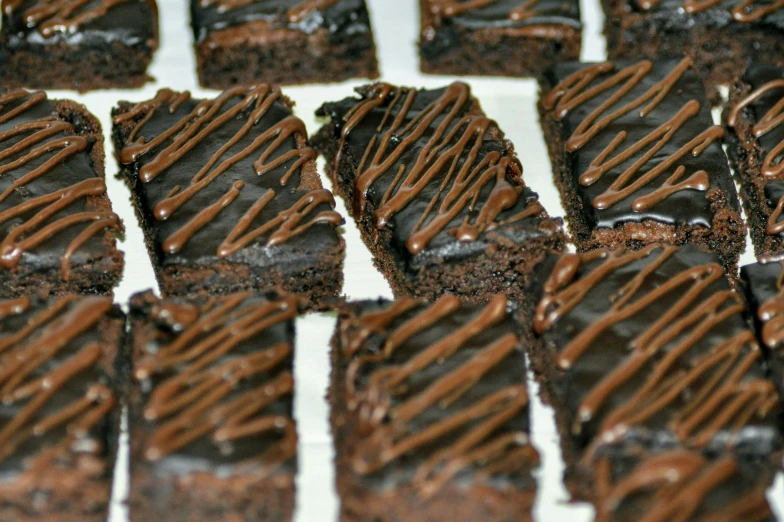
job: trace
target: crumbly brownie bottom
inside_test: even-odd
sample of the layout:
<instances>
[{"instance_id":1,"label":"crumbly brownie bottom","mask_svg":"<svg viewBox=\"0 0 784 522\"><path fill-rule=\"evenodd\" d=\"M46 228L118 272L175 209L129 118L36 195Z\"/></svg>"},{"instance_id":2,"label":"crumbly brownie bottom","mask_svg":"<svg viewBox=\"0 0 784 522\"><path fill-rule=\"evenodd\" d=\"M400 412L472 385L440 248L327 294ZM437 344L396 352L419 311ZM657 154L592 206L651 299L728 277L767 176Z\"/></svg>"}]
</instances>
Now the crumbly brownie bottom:
<instances>
[{"instance_id":1,"label":"crumbly brownie bottom","mask_svg":"<svg viewBox=\"0 0 784 522\"><path fill-rule=\"evenodd\" d=\"M290 477L272 477L260 480L255 476L227 478L219 478L209 473L198 473L173 479L157 478L153 475L135 471L129 501L129 517L131 522L148 522L160 519L160 513L167 513L166 522L191 522L197 520L208 520L212 522L290 522L295 505L294 480Z\"/></svg>"},{"instance_id":2,"label":"crumbly brownie bottom","mask_svg":"<svg viewBox=\"0 0 784 522\"><path fill-rule=\"evenodd\" d=\"M49 89L74 89L82 92L99 89L120 88L139 88L152 79L145 73L152 58L152 49L145 46L130 47L118 42L114 42L101 49L95 48L84 49L78 46L60 45L41 47L29 47L16 50L0 50L3 66L0 72L0 85L8 87L19 87Z\"/></svg>"},{"instance_id":3,"label":"crumbly brownie bottom","mask_svg":"<svg viewBox=\"0 0 784 522\"><path fill-rule=\"evenodd\" d=\"M27 270L25 266L20 265L8 272L8 278L0 283L0 298L9 298L40 293L47 295L62 295L72 293L113 296L113 289L122 276L123 266L123 255L117 251L112 258L94 261L83 265L72 265L69 278L64 280L59 269L51 269L44 271Z\"/></svg>"},{"instance_id":4,"label":"crumbly brownie bottom","mask_svg":"<svg viewBox=\"0 0 784 522\"><path fill-rule=\"evenodd\" d=\"M561 141L558 124L549 113L544 113L540 107L540 115L552 165L555 184L559 190L562 203L566 211L569 231L579 253L605 247L614 249L623 246L633 249L639 249L649 244L660 242L676 245L691 243L702 245L719 256L727 274L737 275L739 257L745 246L745 226L739 213L729 208L722 192L718 190L711 190L705 195L711 202L711 207L714 213L713 222L710 228L686 225L676 226L648 220L640 223L626 223L612 229L591 227L583 215L583 201L572 178L564 147Z\"/></svg>"},{"instance_id":5,"label":"crumbly brownie bottom","mask_svg":"<svg viewBox=\"0 0 784 522\"><path fill-rule=\"evenodd\" d=\"M420 70L425 73L457 76L464 75L476 75L522 77L537 77L544 70L558 62L579 60L581 45L581 34L577 31L569 31L563 39L506 36L499 37L490 33L468 34L464 32L451 50L436 56L429 56L425 53L420 52Z\"/></svg>"},{"instance_id":6,"label":"crumbly brownie bottom","mask_svg":"<svg viewBox=\"0 0 784 522\"><path fill-rule=\"evenodd\" d=\"M319 33L309 36L297 31L280 30L285 36L278 38L270 38L270 43L257 45L248 44L223 46L209 39L196 47L199 83L206 88L225 89L238 85L252 85L260 82L283 85L317 83L332 83L354 78L379 78L374 42L369 34L357 35L335 43L329 42L326 36Z\"/></svg>"}]
</instances>

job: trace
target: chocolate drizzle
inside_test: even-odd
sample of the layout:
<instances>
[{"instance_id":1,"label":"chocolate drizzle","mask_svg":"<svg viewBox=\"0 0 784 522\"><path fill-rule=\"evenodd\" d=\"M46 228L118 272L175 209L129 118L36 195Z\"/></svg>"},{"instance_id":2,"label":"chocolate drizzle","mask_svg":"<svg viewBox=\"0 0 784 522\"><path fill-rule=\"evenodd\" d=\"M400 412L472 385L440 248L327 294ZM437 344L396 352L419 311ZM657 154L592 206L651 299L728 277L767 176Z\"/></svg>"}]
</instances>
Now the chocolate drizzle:
<instances>
[{"instance_id":1,"label":"chocolate drizzle","mask_svg":"<svg viewBox=\"0 0 784 522\"><path fill-rule=\"evenodd\" d=\"M430 10L434 14L446 17L456 16L472 10L488 6L498 2L498 0L469 0L465 1L451 0L429 0ZM527 0L509 11L509 19L513 21L521 21L536 16L537 12L534 9L539 0Z\"/></svg>"},{"instance_id":2,"label":"chocolate drizzle","mask_svg":"<svg viewBox=\"0 0 784 522\"><path fill-rule=\"evenodd\" d=\"M0 336L0 404L15 411L0 424L0 465L20 451L27 453L38 447L37 457L33 460L36 471L44 474L68 453L84 453L101 456L108 448L103 447L105 436L95 432L117 405L117 399L101 368L107 355L105 343L97 332L101 322L112 309L112 302L108 298L67 296L55 301L49 306L32 305L28 298L0 303L0 320L5 323ZM23 314L25 318L10 328L8 322Z\"/></svg>"},{"instance_id":3,"label":"chocolate drizzle","mask_svg":"<svg viewBox=\"0 0 784 522\"><path fill-rule=\"evenodd\" d=\"M736 22L745 23L750 23L758 21L784 8L784 0L775 0L770 3L759 2L759 0L739 0L731 10L732 17ZM725 3L724 0L685 0L683 6L684 11L690 14L696 14L707 10ZM644 10L649 10L656 6L662 0L642 0L637 4Z\"/></svg>"},{"instance_id":4,"label":"chocolate drizzle","mask_svg":"<svg viewBox=\"0 0 784 522\"><path fill-rule=\"evenodd\" d=\"M784 260L777 258L761 258L760 263L744 266L741 270L741 275L745 283L745 287L751 308L756 315L758 322L757 330L760 338L764 345L779 354L784 346Z\"/></svg>"},{"instance_id":5,"label":"chocolate drizzle","mask_svg":"<svg viewBox=\"0 0 784 522\"><path fill-rule=\"evenodd\" d=\"M170 302L159 302L152 306L147 318L173 328L175 335L164 336L161 343L148 342L143 351L136 354L133 375L147 392L141 414L150 427L144 442L143 455L148 461L155 462L174 454L187 455L197 451L198 442L207 443L213 458L237 462L239 470L250 468L263 475L275 472L296 456L297 435L294 420L277 406L283 401L291 401L294 380L291 371L293 345L290 338L268 341L273 330L289 324L297 316L297 304L294 298L268 301L255 298L250 294L237 294L224 298L211 300L202 308Z\"/></svg>"},{"instance_id":6,"label":"chocolate drizzle","mask_svg":"<svg viewBox=\"0 0 784 522\"><path fill-rule=\"evenodd\" d=\"M567 375L581 373L583 358L600 357L609 339L615 339L624 355L617 360L617 364L583 384L585 392L578 397L572 433L579 434L590 429L588 459L599 446L620 441L634 428L655 429L665 420L666 428L678 442L691 447L706 448L720 434L728 445L748 425L776 416L780 401L776 386L763 375L764 356L741 317L745 308L742 298L727 285L721 266L716 261L708 262L689 259L693 246L687 252L672 246L650 245L638 251L600 250L582 255L571 254L561 257L544 285L544 295L537 308L533 325L537 335L559 335L575 321L582 326L559 343L555 364ZM597 310L589 323L583 323L588 309Z\"/></svg>"},{"instance_id":7,"label":"chocolate drizzle","mask_svg":"<svg viewBox=\"0 0 784 522\"><path fill-rule=\"evenodd\" d=\"M524 197L525 188L521 180L522 169L515 156L497 145L503 145L497 125L478 110L468 110L474 103L469 87L463 83L455 83L440 91L419 91L378 83L361 90L362 100L357 101L340 116L340 149L335 159L335 170L339 169L347 147L357 147L360 153L355 155L354 212L363 212L373 192L380 191L379 199L373 201L375 226L382 231L409 207L415 208L417 216L411 216L412 227L407 227L404 240L407 250L414 255L423 251L444 231L462 242L474 242L485 232L502 226L542 215L544 211L538 201Z\"/></svg>"},{"instance_id":8,"label":"chocolate drizzle","mask_svg":"<svg viewBox=\"0 0 784 522\"><path fill-rule=\"evenodd\" d=\"M604 210L633 197L631 208L634 213L649 210L674 194L684 191L708 191L711 187L709 172L703 169L696 170L687 176L686 166L678 164L686 157L699 157L709 146L719 143L725 132L720 126L711 125L692 135L695 118L702 115L702 104L696 99L687 100L679 109L670 105L660 106L691 66L688 57L676 65L661 80L653 82L649 79L655 68L651 61L643 60L619 69L611 62L586 66L567 76L542 98L542 108L551 112L556 121L561 121L570 113L582 110L587 113L575 127L565 144L566 152L575 153L606 133L615 132L614 137L602 147L579 176L580 186L590 187L612 173L612 180L590 201L595 209ZM636 111L643 124L646 117L651 116L651 124L636 141L619 150L629 137L629 132L619 129L617 122ZM674 168L673 172L661 181L658 188L652 191L646 190ZM641 89L651 83L650 87Z\"/></svg>"},{"instance_id":9,"label":"chocolate drizzle","mask_svg":"<svg viewBox=\"0 0 784 522\"><path fill-rule=\"evenodd\" d=\"M735 105L729 112L727 122L730 127L735 127L742 111L761 98L780 91L780 98L752 127L751 132L755 138L760 138L780 126L784 121L784 78L768 82L754 90ZM784 139L766 153L760 172L764 177L780 177L784 172L784 162L781 161L784 155Z\"/></svg>"},{"instance_id":10,"label":"chocolate drizzle","mask_svg":"<svg viewBox=\"0 0 784 522\"><path fill-rule=\"evenodd\" d=\"M302 0L287 10L287 18L290 23L297 23L304 19L311 13L334 5L339 0ZM256 0L199 0L200 6L204 8L215 6L219 12L225 12L252 4Z\"/></svg>"},{"instance_id":11,"label":"chocolate drizzle","mask_svg":"<svg viewBox=\"0 0 784 522\"><path fill-rule=\"evenodd\" d=\"M213 100L192 101L189 94L162 89L153 100L137 104L114 116L115 124L129 128L119 158L124 165L135 165L139 180L153 190L160 190L152 185L167 174L181 178L190 172L190 181L183 187L175 181L168 182L170 191L150 203L152 217L156 222L171 224L161 242L164 254L179 254L194 240L205 241L210 224L231 219L226 213L235 205L236 224L228 229L220 225L222 238L215 235L200 248L213 248L212 255L227 258L258 241L268 248L283 244L319 225L335 227L343 223L342 217L333 210L335 203L330 192L323 189L305 190L288 188L291 181L300 182L305 169L312 169L316 154L314 150L299 143L307 136L304 124L285 107L279 88L261 85L250 88L237 87L226 91ZM243 170L249 163L252 169L249 173Z\"/></svg>"},{"instance_id":12,"label":"chocolate drizzle","mask_svg":"<svg viewBox=\"0 0 784 522\"><path fill-rule=\"evenodd\" d=\"M92 145L91 138L80 134L74 124L60 117L48 100L45 93L18 90L0 94L0 177L10 181L0 193L0 229L5 233L0 242L0 268L8 270L17 266L26 253L53 250L58 250L60 270L63 281L70 278L71 258L89 242L106 231L122 231L121 221L114 212L97 210L90 202L92 198L105 197L106 187L103 180L95 175L89 155ZM64 243L58 239L60 235L69 239ZM76 174L72 168L81 169ZM47 246L52 242L58 246Z\"/></svg>"},{"instance_id":13,"label":"chocolate drizzle","mask_svg":"<svg viewBox=\"0 0 784 522\"><path fill-rule=\"evenodd\" d=\"M526 472L538 463L537 453L529 444L527 430L528 398L524 383L517 334L510 328L506 296L498 295L483 307L468 310L453 296L444 296L430 306L406 299L365 309L360 302L354 315L341 320L339 326L340 356L346 366L344 383L348 410L356 417L358 439L352 445L351 463L355 472L361 475L372 475L391 466L415 466L411 479L417 491L428 498L457 476L469 472L479 482ZM374 339L384 338L379 347Z\"/></svg>"}]
</instances>

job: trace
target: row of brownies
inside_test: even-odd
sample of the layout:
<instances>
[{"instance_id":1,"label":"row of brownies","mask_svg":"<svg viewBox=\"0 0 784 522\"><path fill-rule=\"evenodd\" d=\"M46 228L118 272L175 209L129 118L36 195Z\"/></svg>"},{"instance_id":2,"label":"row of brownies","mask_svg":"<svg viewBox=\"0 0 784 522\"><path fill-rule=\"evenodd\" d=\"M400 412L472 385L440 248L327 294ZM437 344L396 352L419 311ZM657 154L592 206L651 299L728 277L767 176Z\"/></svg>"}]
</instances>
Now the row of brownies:
<instances>
[{"instance_id":1,"label":"row of brownies","mask_svg":"<svg viewBox=\"0 0 784 522\"><path fill-rule=\"evenodd\" d=\"M189 0L199 82L205 87L220 89L263 82L281 84L334 82L356 77L378 78L378 64L366 0ZM0 33L0 85L11 87L95 89L139 87L150 79L145 73L159 42L156 0L2 0L2 29ZM752 59L784 67L784 4L783 0L722 2L717 0L602 0L609 56L613 59L673 59L685 54L693 59L709 89L734 82ZM552 65L579 59L582 37L581 15L578 0L419 0L421 17L420 55L422 72L453 75L539 76Z\"/></svg>"},{"instance_id":2,"label":"row of brownies","mask_svg":"<svg viewBox=\"0 0 784 522\"><path fill-rule=\"evenodd\" d=\"M780 204L755 202L752 189L774 183L782 149L781 90L781 72L739 84L726 129L713 125L703 85L690 60L562 65L549 71L539 109L577 253L565 254L560 220L550 218L522 179L522 167L511 145L462 82L430 91L376 84L318 110L329 122L311 139L279 89L267 86L230 89L207 101L164 89L144 103L120 103L114 112L113 136L164 299L141 293L131 301L127 339L123 314L105 297L77 297L69 292L109 294L120 275L123 261L114 241L122 226L106 198L100 127L84 107L37 92L9 91L0 96L0 260L2 267L0 318L0 519L16 522L35 512L60 521L104 520L121 403L129 404L131 453L131 519L289 520L293 507L297 433L291 416L293 320L301 308L331 307L341 292L343 245L331 194L322 188L313 163L318 150L327 157L328 173L399 300L342 304L333 343L331 401L342 521L530 520L536 484L530 473L539 460L530 444L524 354L527 350L546 399L555 407L571 493L596 505L598 520L774 520L764 494L782 458L782 330L784 267L773 258L736 273L745 230L722 141L726 134L741 175L750 222L777 225ZM32 295L42 290L62 296L49 300ZM273 287L299 297L265 293Z\"/></svg>"}]
</instances>

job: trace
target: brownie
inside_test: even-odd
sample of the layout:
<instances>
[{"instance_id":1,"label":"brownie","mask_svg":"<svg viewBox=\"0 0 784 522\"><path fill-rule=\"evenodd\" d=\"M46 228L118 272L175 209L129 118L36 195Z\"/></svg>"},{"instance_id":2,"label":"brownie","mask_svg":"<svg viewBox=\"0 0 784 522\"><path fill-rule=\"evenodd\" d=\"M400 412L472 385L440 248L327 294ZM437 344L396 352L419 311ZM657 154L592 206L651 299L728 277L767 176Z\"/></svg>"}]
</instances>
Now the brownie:
<instances>
[{"instance_id":1,"label":"brownie","mask_svg":"<svg viewBox=\"0 0 784 522\"><path fill-rule=\"evenodd\" d=\"M512 146L496 123L487 117L465 83L455 83L442 89L420 90L378 83L358 89L359 97L323 105L317 114L331 118L314 139L314 146L327 157L327 170L337 193L344 198L377 265L389 281L395 296L433 300L443 294L454 294L471 301L484 301L496 293L506 293L524 306L528 303L525 290L531 269L549 253L562 251L564 240L560 219L550 219L534 192L522 181L522 167Z\"/></svg>"},{"instance_id":2,"label":"brownie","mask_svg":"<svg viewBox=\"0 0 784 522\"><path fill-rule=\"evenodd\" d=\"M784 65L784 2L777 0L762 2L751 0L722 1L715 0L601 0L605 13L605 33L609 59L637 59L644 57L656 59L679 58L686 54L693 59L706 85L711 91L718 85L730 85L737 79L750 62L767 63L780 66Z\"/></svg>"},{"instance_id":3,"label":"brownie","mask_svg":"<svg viewBox=\"0 0 784 522\"><path fill-rule=\"evenodd\" d=\"M252 85L262 81L277 84L297 84L337 82L357 77L377 78L379 74L371 25L365 0L190 0L198 75L201 86L209 88L226 89L236 85Z\"/></svg>"},{"instance_id":4,"label":"brownie","mask_svg":"<svg viewBox=\"0 0 784 522\"><path fill-rule=\"evenodd\" d=\"M689 59L678 61L652 62L646 59L634 62L576 63L557 65L547 72L539 105L543 129L548 146L555 178L578 251L587 251L598 248L639 247L658 242L675 244L698 243L718 253L728 273L736 274L738 258L745 244L746 228L739 214L740 206L721 139L724 134L722 127L714 125L703 86Z\"/></svg>"},{"instance_id":5,"label":"brownie","mask_svg":"<svg viewBox=\"0 0 784 522\"><path fill-rule=\"evenodd\" d=\"M780 366L779 371L784 367L784 258L764 258L761 262L747 265L741 268L741 280L742 284L760 343L770 350L774 363ZM780 383L784 388L784 379Z\"/></svg>"},{"instance_id":6,"label":"brownie","mask_svg":"<svg viewBox=\"0 0 784 522\"><path fill-rule=\"evenodd\" d=\"M460 2L456 0L420 0L421 18L420 50L421 70L426 73L452 75L479 75L524 77L539 76L547 68L558 62L579 60L581 45L581 28L579 2L575 0L536 0L525 2L518 0L484 0L469 2Z\"/></svg>"},{"instance_id":7,"label":"brownie","mask_svg":"<svg viewBox=\"0 0 784 522\"><path fill-rule=\"evenodd\" d=\"M133 366L129 403L130 475L129 511L131 522L208 520L214 522L291 522L295 502L295 477L297 469L297 435L293 412L293 380L294 320L298 312L295 298L243 293L197 301L159 299L149 292L132 296L129 312Z\"/></svg>"},{"instance_id":8,"label":"brownie","mask_svg":"<svg viewBox=\"0 0 784 522\"><path fill-rule=\"evenodd\" d=\"M121 102L113 112L115 146L121 166L121 175L127 181L162 292L166 295L221 294L247 290L262 291L277 287L302 296L310 306L324 307L341 292L344 243L336 228L344 222L335 210L333 195L322 187L315 165L316 152L308 146L304 122L292 115L292 103L275 87L261 85L249 88L233 87L213 99L196 100L188 92L160 91L154 99L138 103Z\"/></svg>"},{"instance_id":9,"label":"brownie","mask_svg":"<svg viewBox=\"0 0 784 522\"><path fill-rule=\"evenodd\" d=\"M727 128L728 154L742 185L741 194L748 219L753 244L757 255L771 255L784 253L784 220L781 215L784 210L784 166L781 162L784 157L784 126L781 119L784 101L784 69L761 65L753 64L738 83L730 89L730 101L724 117Z\"/></svg>"},{"instance_id":10,"label":"brownie","mask_svg":"<svg viewBox=\"0 0 784 522\"><path fill-rule=\"evenodd\" d=\"M69 295L50 299L37 296L0 300L0 520L7 522L55 521L60 522L105 522L108 516L113 472L119 437L120 403L127 363L120 348L124 345L125 318L120 309L107 297Z\"/></svg>"},{"instance_id":11,"label":"brownie","mask_svg":"<svg viewBox=\"0 0 784 522\"><path fill-rule=\"evenodd\" d=\"M74 89L82 92L96 89L140 87L151 79L145 72L158 45L158 15L155 0L63 0L55 2L48 0L2 0L2 28L0 32L0 85L8 87L28 87L48 89Z\"/></svg>"},{"instance_id":12,"label":"brownie","mask_svg":"<svg viewBox=\"0 0 784 522\"><path fill-rule=\"evenodd\" d=\"M612 458L637 445L653 453L679 448L758 461L776 461L784 444L782 428L782 404L776 382L782 382L771 369L769 353L759 346L747 324L743 297L733 290L715 254L703 252L698 246L650 245L640 250L598 250L583 254L569 254L543 264L542 296L532 325L540 343L530 355L556 413L567 470L566 484L576 497L592 498L595 469L590 463L598 457Z\"/></svg>"},{"instance_id":13,"label":"brownie","mask_svg":"<svg viewBox=\"0 0 784 522\"><path fill-rule=\"evenodd\" d=\"M462 304L456 296L445 296L430 304L408 298L392 302L383 300L350 303L342 307L332 345L331 422L336 449L337 487L341 502L340 522L381 522L449 520L453 522L485 521L504 522L529 521L537 485L530 472L540 464L538 454L529 441L529 406L525 380L526 370L519 325L507 297L497 294L485 305Z\"/></svg>"},{"instance_id":14,"label":"brownie","mask_svg":"<svg viewBox=\"0 0 784 522\"><path fill-rule=\"evenodd\" d=\"M597 462L597 488L599 492L595 522L624 522L686 520L693 522L741 521L750 522L777 522L766 497L766 489L773 482L773 476L769 469L754 462L735 458L730 455L711 458L694 451L676 449L657 454L638 452L616 460L603 459Z\"/></svg>"},{"instance_id":15,"label":"brownie","mask_svg":"<svg viewBox=\"0 0 784 522\"><path fill-rule=\"evenodd\" d=\"M116 249L116 236L123 232L122 221L113 211L106 193L103 140L100 123L84 106L65 100L49 100L44 92L8 91L0 87L0 298L44 292L59 294L74 292L109 295L122 275L123 255Z\"/></svg>"}]
</instances>

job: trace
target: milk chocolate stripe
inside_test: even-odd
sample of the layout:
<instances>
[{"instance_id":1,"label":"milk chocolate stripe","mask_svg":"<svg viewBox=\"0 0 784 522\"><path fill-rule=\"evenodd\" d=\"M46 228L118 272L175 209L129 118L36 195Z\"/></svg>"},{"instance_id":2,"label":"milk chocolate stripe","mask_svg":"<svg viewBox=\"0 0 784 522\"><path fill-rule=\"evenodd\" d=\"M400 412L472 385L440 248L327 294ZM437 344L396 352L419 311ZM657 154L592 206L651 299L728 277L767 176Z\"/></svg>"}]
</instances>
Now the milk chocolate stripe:
<instances>
[{"instance_id":1,"label":"milk chocolate stripe","mask_svg":"<svg viewBox=\"0 0 784 522\"><path fill-rule=\"evenodd\" d=\"M776 0L771 3L764 3L757 0L740 0L731 10L732 17L735 21L743 23L749 23L757 21L779 10L784 7L784 0ZM683 9L690 14L694 14L702 12L725 3L724 0L684 0ZM642 9L649 10L661 2L661 0L643 0L639 4Z\"/></svg>"},{"instance_id":2,"label":"milk chocolate stripe","mask_svg":"<svg viewBox=\"0 0 784 522\"><path fill-rule=\"evenodd\" d=\"M609 299L607 312L579 333L568 343L560 348L556 361L560 368L568 370L587 352L595 348L608 330L647 311L658 300L679 296L663 315L651 319L645 330L629 343L631 353L587 392L580 404L572 431L577 432L610 402L610 397L621 388L636 387L625 402L604 414L597 436L586 455L592 455L594 449L623 435L631 426L643 425L673 403L684 400L688 403L668 423L679 441L698 447L706 446L722 428L738 431L755 415L764 416L780 401L775 386L767 380L750 380L745 377L762 355L750 331L743 331L719 344L710 352L696 357L690 353L695 344L722 322L743 312L744 306L737 293L729 289L704 297L705 290L724 276L720 265L713 263L689 267L642 295L638 295L643 283L677 252L677 247L650 245L639 251L601 250L584 255L570 254L563 257L556 266L544 287L545 294L537 307L533 328L540 335L552 328L559 319L577 306L607 277L639 260L648 259L650 263ZM597 261L597 265L578 277L580 270ZM684 393L687 388L690 392L687 400Z\"/></svg>"},{"instance_id":3,"label":"milk chocolate stripe","mask_svg":"<svg viewBox=\"0 0 784 522\"><path fill-rule=\"evenodd\" d=\"M312 12L325 9L335 4L339 0L304 0L288 9L287 14L287 19L289 23L296 23L304 19ZM253 4L257 0L200 0L200 6L204 8L208 7L215 6L219 12L224 12Z\"/></svg>"},{"instance_id":4,"label":"milk chocolate stripe","mask_svg":"<svg viewBox=\"0 0 784 522\"><path fill-rule=\"evenodd\" d=\"M596 522L609 522L614 519L614 514L624 502L640 495L651 498L651 506L641 515L640 522L667 522L671 520L689 520L702 508L711 509L705 503L718 486L732 482L738 471L738 465L732 456L723 457L711 462L699 453L682 450L673 450L663 454L650 457L642 462L626 476L613 483L610 477L610 463L604 459L597 465L599 488L606 490L597 503ZM718 522L728 520L761 521L770 519L771 513L765 494L765 488L762 482L758 488L732 499L721 507L720 511L707 513L699 519L705 522Z\"/></svg>"},{"instance_id":5,"label":"milk chocolate stripe","mask_svg":"<svg viewBox=\"0 0 784 522\"><path fill-rule=\"evenodd\" d=\"M16 125L0 134L0 163L0 177L22 170L0 195L0 225L16 219L23 220L0 240L0 268L11 269L18 265L25 252L32 251L60 231L77 227L81 230L63 250L60 261L62 278L67 281L70 277L71 257L91 238L109 230L121 230L121 222L115 213L89 210L56 216L92 197L100 197L106 194L105 182L97 177L82 180L64 188L25 200L10 207L2 208L2 203L12 195L28 186L42 187L47 185L35 182L50 175L52 169L76 155L88 153L90 144L87 138L76 134L76 130L71 123L57 119L56 115L47 115L34 120ZM46 101L46 93L17 90L0 95L0 123L11 122ZM47 159L25 173L23 170L41 158ZM14 145L3 147L11 139L19 139ZM8 107L13 102L19 102L15 108Z\"/></svg>"},{"instance_id":6,"label":"milk chocolate stripe","mask_svg":"<svg viewBox=\"0 0 784 522\"><path fill-rule=\"evenodd\" d=\"M469 11L490 5L498 1L496 0L469 0L460 2L455 0L429 0L430 10L434 14L446 17L451 17L459 15ZM509 19L515 21L521 21L536 16L537 12L534 8L540 0L526 0L509 12Z\"/></svg>"},{"instance_id":7,"label":"milk chocolate stripe","mask_svg":"<svg viewBox=\"0 0 784 522\"><path fill-rule=\"evenodd\" d=\"M346 373L348 408L359 416L359 430L363 437L354 450L352 464L355 471L363 475L376 472L419 448L465 432L436 451L417 469L412 480L426 498L434 494L450 479L467 468L472 468L480 481L499 473L512 473L532 466L539 458L524 432L498 430L513 418L524 414L529 400L523 383L500 388L460 410L451 405L504 362L517 348L518 340L515 334L507 333L485 346L459 367L437 379L413 396L395 398L409 378L454 356L466 342L493 325L507 319L507 302L505 296L496 296L471 320L458 329L423 349L406 362L373 370L359 382L358 376L363 369L389 360L405 342L443 320L461 306L453 296L444 296L434 303L417 310L415 314L401 323L402 318L420 306L414 300L401 300L380 311L368 312L342 322L340 332L345 354L353 356ZM446 412L443 418L415 432L401 428L434 407L440 407ZM366 352L361 346L371 332L385 336L386 340L381 353Z\"/></svg>"},{"instance_id":8,"label":"milk chocolate stripe","mask_svg":"<svg viewBox=\"0 0 784 522\"><path fill-rule=\"evenodd\" d=\"M415 90L400 89L380 82L344 116L340 148L335 160L336 170L340 164L347 139L354 129L375 109L388 103L383 120L368 145L357 168L355 209L364 210L368 191L383 176L396 168L396 176L385 192L374 214L376 226L383 230L393 218L420 196L426 187L438 184L438 190L431 198L406 241L406 248L413 254L419 253L460 214L468 210L462 224L449 232L460 241L473 242L484 232L505 224L541 214L544 209L536 202L531 202L524 212L502 222L497 219L505 210L516 206L524 186L508 179L520 180L521 168L514 158L492 151L480 157L485 140L496 124L484 115L462 114L471 99L470 87L462 83L454 83L445 89L443 94L405 123L419 93ZM401 164L402 158L416 148L420 150L412 164ZM480 194L486 186L492 186L489 196L480 202Z\"/></svg>"},{"instance_id":9,"label":"milk chocolate stripe","mask_svg":"<svg viewBox=\"0 0 784 522\"><path fill-rule=\"evenodd\" d=\"M781 271L776 281L776 288L778 293L760 305L757 311L757 315L762 325L761 336L763 343L770 348L774 350L784 347L784 261L777 261L781 267Z\"/></svg>"},{"instance_id":10,"label":"milk chocolate stripe","mask_svg":"<svg viewBox=\"0 0 784 522\"><path fill-rule=\"evenodd\" d=\"M279 301L259 302L250 300L253 294L239 294L211 301L198 312L190 307L155 307L152 317L180 318L181 333L170 343L140 358L134 366L134 378L138 381L146 381L160 374L175 374L155 383L143 411L144 418L156 427L145 443L145 458L152 461L164 458L200 438L209 436L215 444L267 433L277 433L281 438L252 460L261 465L270 474L295 455L297 437L293 419L287 416L267 413L267 407L293 392L293 376L281 366L292 357L292 345L282 342L248 354L233 353L240 345L278 324L294 319L297 313L296 300L292 298ZM249 379L253 385L239 394L236 388ZM259 383L255 382L266 375L270 376Z\"/></svg>"},{"instance_id":11,"label":"milk chocolate stripe","mask_svg":"<svg viewBox=\"0 0 784 522\"><path fill-rule=\"evenodd\" d=\"M559 120L589 101L617 89L580 122L566 142L566 151L573 152L580 150L615 121L637 109L641 118L651 113L660 104L691 65L689 58L683 60L661 80L642 94L615 109L611 109L626 97L653 69L652 61L644 60L619 70L591 87L595 81L615 70L615 65L609 62L588 66L568 76L542 99L543 106ZM643 174L639 175L650 161L658 158L659 153L691 119L700 114L701 106L697 100L690 100L667 121L617 154L617 150L627 140L627 131L621 131L590 164L589 168L579 176L581 186L591 186L609 172L642 153L606 190L592 200L592 205L598 209L607 209L642 190L688 155L699 156L713 143L721 140L725 131L719 126L711 126L691 139L663 161ZM710 187L709 173L701 170L692 173L686 178L685 166L677 166L675 172L653 191L632 201L632 211L646 211L675 193L685 190L707 191Z\"/></svg>"},{"instance_id":12,"label":"milk chocolate stripe","mask_svg":"<svg viewBox=\"0 0 784 522\"><path fill-rule=\"evenodd\" d=\"M303 122L291 115L258 133L249 145L239 152L224 158L231 148L258 129L258 123L282 95L279 88L262 85L252 88L237 87L223 92L216 99L201 101L186 115L165 131L149 140L141 135L145 126L160 109L175 112L191 95L162 89L152 101L139 103L126 112L115 116L115 123L134 123L129 138L120 153L121 163L130 164L149 154L152 159L139 168L139 179L145 183L151 182L174 166L190 151L200 146L203 140L247 111L246 123L210 157L209 161L196 173L187 187L174 187L167 197L154 204L153 213L157 220L165 220L221 176L228 175L235 164L253 154L260 154L253 165L257 176L264 176L293 161L279 181L283 186L307 164L315 159L317 153L310 147L295 148L278 156L274 155L291 139L307 135ZM217 249L216 254L219 258L228 257L262 236L267 236L266 246L280 245L318 224L337 226L343 223L342 217L332 209L313 214L320 205L336 206L334 200L327 190L302 191L302 195L289 209L279 212L275 218L250 231L251 223L276 196L275 190L269 190L247 211ZM172 254L181 251L198 232L219 216L222 210L235 201L250 180L236 180L230 189L164 240L163 251ZM242 100L233 106L228 105L238 98Z\"/></svg>"},{"instance_id":13,"label":"milk chocolate stripe","mask_svg":"<svg viewBox=\"0 0 784 522\"><path fill-rule=\"evenodd\" d=\"M50 448L57 454L69 451L74 441L86 436L116 405L116 397L112 390L99 382L85 383L85 395L79 400L64 406L57 412L39 418L40 413L65 385L71 383L85 370L96 367L105 354L98 342L85 343L68 358L56 365L51 363L65 350L74 347L70 344L82 334L96 328L112 307L111 299L95 297L81 298L73 296L59 299L52 307L36 313L20 331L0 338L0 401L18 408L16 415L0 429L0 462L28 440L45 435L56 429L62 430L62 437ZM102 448L96 447L91 452L99 452ZM34 374L43 371L41 375Z\"/></svg>"}]
</instances>

